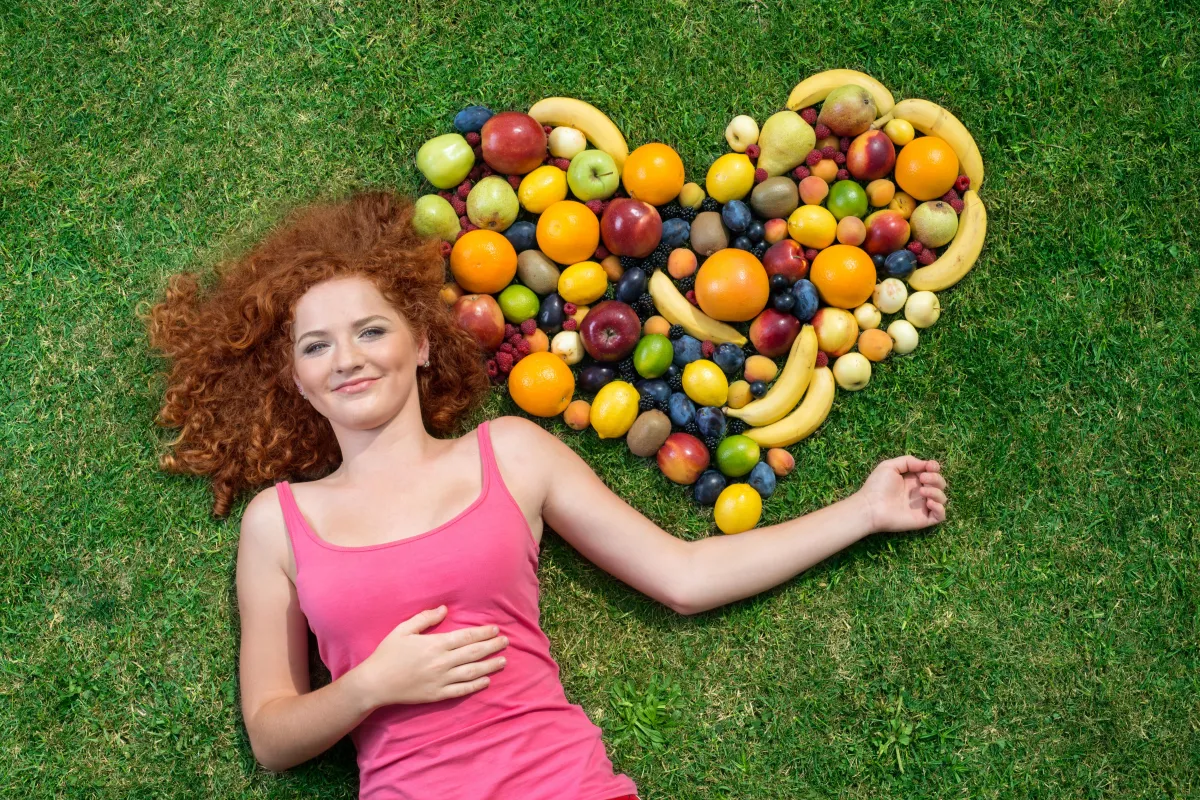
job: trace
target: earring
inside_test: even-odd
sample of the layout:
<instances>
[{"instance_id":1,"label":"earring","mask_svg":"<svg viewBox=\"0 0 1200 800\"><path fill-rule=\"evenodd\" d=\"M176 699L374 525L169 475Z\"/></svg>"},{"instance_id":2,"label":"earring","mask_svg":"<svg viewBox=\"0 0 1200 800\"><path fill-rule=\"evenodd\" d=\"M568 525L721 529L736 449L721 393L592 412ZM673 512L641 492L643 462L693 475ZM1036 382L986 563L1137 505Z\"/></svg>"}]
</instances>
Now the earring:
<instances>
[{"instance_id":1,"label":"earring","mask_svg":"<svg viewBox=\"0 0 1200 800\"><path fill-rule=\"evenodd\" d=\"M430 365L430 361L427 359L424 363L423 367L429 367Z\"/></svg>"}]
</instances>

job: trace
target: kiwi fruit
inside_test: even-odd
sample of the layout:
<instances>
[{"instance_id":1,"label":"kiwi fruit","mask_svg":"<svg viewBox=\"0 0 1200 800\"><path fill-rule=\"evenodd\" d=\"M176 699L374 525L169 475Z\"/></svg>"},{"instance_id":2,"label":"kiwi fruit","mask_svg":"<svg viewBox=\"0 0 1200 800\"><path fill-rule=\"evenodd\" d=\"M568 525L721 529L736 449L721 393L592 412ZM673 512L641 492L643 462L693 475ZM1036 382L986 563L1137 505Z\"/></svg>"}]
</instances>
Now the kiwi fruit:
<instances>
[{"instance_id":1,"label":"kiwi fruit","mask_svg":"<svg viewBox=\"0 0 1200 800\"><path fill-rule=\"evenodd\" d=\"M626 435L626 440L630 450L635 455L641 457L650 457L655 455L665 442L671 432L672 427L670 420L663 412L652 409L641 414L635 421Z\"/></svg>"},{"instance_id":2,"label":"kiwi fruit","mask_svg":"<svg viewBox=\"0 0 1200 800\"><path fill-rule=\"evenodd\" d=\"M691 224L690 235L692 248L698 255L706 257L729 246L729 233L723 223L720 212L711 211L699 213Z\"/></svg>"},{"instance_id":3,"label":"kiwi fruit","mask_svg":"<svg viewBox=\"0 0 1200 800\"><path fill-rule=\"evenodd\" d=\"M799 206L799 198L796 182L790 178L782 176L778 176L767 179L755 187L752 193L750 204L757 215L763 219L786 218Z\"/></svg>"}]
</instances>

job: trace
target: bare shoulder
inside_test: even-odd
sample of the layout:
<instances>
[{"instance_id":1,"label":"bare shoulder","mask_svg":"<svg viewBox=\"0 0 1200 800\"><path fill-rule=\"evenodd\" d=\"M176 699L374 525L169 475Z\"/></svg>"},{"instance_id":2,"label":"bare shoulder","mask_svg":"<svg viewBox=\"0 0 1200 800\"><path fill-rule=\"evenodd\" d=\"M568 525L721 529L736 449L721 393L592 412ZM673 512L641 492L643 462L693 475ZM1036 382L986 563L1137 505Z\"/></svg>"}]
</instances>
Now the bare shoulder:
<instances>
[{"instance_id":1,"label":"bare shoulder","mask_svg":"<svg viewBox=\"0 0 1200 800\"><path fill-rule=\"evenodd\" d=\"M270 486L258 493L246 506L240 524L240 547L262 557L279 559L280 563L284 563L287 555L287 542L286 528L277 490L275 486Z\"/></svg>"},{"instance_id":2,"label":"bare shoulder","mask_svg":"<svg viewBox=\"0 0 1200 800\"><path fill-rule=\"evenodd\" d=\"M526 466L533 466L529 462L535 458L540 460L560 458L572 452L560 439L531 420L517 416L502 416L489 421L489 431L494 449L499 457L508 456L514 461Z\"/></svg>"}]
</instances>

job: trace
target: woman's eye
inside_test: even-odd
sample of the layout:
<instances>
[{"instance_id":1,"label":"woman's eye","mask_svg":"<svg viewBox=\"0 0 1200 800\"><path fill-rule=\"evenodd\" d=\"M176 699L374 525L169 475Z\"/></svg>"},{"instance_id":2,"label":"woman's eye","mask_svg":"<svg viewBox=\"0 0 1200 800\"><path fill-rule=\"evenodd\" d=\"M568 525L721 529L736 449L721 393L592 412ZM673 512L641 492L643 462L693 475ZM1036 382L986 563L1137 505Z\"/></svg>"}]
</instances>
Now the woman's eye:
<instances>
[{"instance_id":1,"label":"woman's eye","mask_svg":"<svg viewBox=\"0 0 1200 800\"><path fill-rule=\"evenodd\" d=\"M317 351L317 349L324 346L324 342L317 342L311 344L305 348L304 352L306 355L311 354Z\"/></svg>"},{"instance_id":2,"label":"woman's eye","mask_svg":"<svg viewBox=\"0 0 1200 800\"><path fill-rule=\"evenodd\" d=\"M385 332L380 328L368 328L363 331L363 335L371 334L374 335L381 335Z\"/></svg>"}]
</instances>

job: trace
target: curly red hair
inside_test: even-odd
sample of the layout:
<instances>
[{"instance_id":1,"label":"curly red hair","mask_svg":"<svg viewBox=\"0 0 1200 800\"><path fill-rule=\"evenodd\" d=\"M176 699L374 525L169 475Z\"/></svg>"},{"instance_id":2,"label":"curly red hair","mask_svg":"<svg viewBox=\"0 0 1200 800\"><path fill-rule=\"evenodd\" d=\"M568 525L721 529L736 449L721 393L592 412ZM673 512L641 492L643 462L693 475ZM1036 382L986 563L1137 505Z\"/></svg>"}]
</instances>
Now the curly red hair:
<instances>
[{"instance_id":1,"label":"curly red hair","mask_svg":"<svg viewBox=\"0 0 1200 800\"><path fill-rule=\"evenodd\" d=\"M438 241L421 237L412 226L413 202L388 192L364 192L339 203L314 205L297 210L248 254L217 268L217 284L206 291L190 271L171 277L163 301L145 315L151 345L171 361L163 406L155 422L181 430L159 462L165 471L210 476L214 497L213 514L227 516L237 495L247 488L296 476L312 478L327 474L340 463L340 452L329 422L299 395L292 380L291 326L295 304L313 284L352 273L369 278L404 317L418 340L423 333L429 337L431 367L417 370L419 400L425 425L435 433L448 434L489 389L480 349L471 335L459 327L439 294L446 268Z\"/></svg>"}]
</instances>

